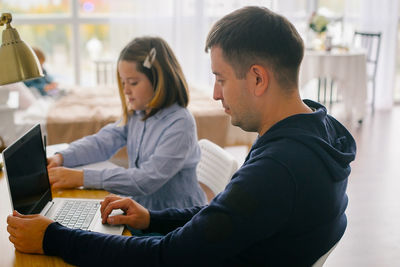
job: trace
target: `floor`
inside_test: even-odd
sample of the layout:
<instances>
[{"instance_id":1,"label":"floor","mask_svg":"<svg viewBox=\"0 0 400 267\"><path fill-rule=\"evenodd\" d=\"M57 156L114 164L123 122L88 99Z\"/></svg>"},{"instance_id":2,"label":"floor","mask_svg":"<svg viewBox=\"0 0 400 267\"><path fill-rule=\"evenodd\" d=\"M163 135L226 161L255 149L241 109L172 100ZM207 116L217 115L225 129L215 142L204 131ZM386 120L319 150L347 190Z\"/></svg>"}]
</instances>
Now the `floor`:
<instances>
[{"instance_id":1,"label":"floor","mask_svg":"<svg viewBox=\"0 0 400 267\"><path fill-rule=\"evenodd\" d=\"M400 266L400 106L396 106L390 111L375 111L374 116L369 112L361 125L343 122L353 135L357 143L357 154L356 159L352 164L352 170L349 180L347 193L349 198L349 204L347 210L348 226L344 236L335 249L330 255L324 266L328 267L347 266L379 267L384 266ZM247 152L247 147L231 147L226 149L234 155L239 162L243 160Z\"/></svg>"},{"instance_id":2,"label":"floor","mask_svg":"<svg viewBox=\"0 0 400 267\"><path fill-rule=\"evenodd\" d=\"M374 115L369 114L359 128L353 125L348 127L355 138L357 143L357 156L353 164L348 186L349 205L347 209L348 227L343 238L327 260L325 266L400 266L400 106L396 106L390 111L376 111Z\"/></svg>"}]
</instances>

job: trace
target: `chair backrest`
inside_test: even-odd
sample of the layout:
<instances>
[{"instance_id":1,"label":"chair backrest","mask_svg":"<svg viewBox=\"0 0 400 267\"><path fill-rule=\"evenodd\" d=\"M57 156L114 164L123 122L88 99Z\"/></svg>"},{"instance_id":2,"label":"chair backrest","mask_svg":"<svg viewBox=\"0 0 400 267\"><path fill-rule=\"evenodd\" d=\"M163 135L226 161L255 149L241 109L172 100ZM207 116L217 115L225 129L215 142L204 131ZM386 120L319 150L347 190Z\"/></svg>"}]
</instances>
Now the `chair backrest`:
<instances>
[{"instance_id":1,"label":"chair backrest","mask_svg":"<svg viewBox=\"0 0 400 267\"><path fill-rule=\"evenodd\" d=\"M365 32L355 31L353 38L353 45L356 47L360 47L366 50L367 61L368 69L368 73L371 78L375 79L379 56L381 39L381 32Z\"/></svg>"},{"instance_id":2,"label":"chair backrest","mask_svg":"<svg viewBox=\"0 0 400 267\"><path fill-rule=\"evenodd\" d=\"M322 267L325 262L332 251L334 250L338 243L336 243L332 248L317 260L312 266L313 267Z\"/></svg>"},{"instance_id":3,"label":"chair backrest","mask_svg":"<svg viewBox=\"0 0 400 267\"><path fill-rule=\"evenodd\" d=\"M112 60L95 60L94 63L95 64L96 78L97 85L115 85L117 84L116 77L116 65L115 67L116 62Z\"/></svg>"},{"instance_id":4,"label":"chair backrest","mask_svg":"<svg viewBox=\"0 0 400 267\"><path fill-rule=\"evenodd\" d=\"M213 198L212 197L224 190L225 187L229 182L232 176L237 169L238 168L238 164L234 157L229 153L216 144L206 139L202 139L198 141L201 151L201 158L199 163L197 167L197 174L199 183L204 185L208 187L214 195L211 196L206 193L209 201Z\"/></svg>"}]
</instances>

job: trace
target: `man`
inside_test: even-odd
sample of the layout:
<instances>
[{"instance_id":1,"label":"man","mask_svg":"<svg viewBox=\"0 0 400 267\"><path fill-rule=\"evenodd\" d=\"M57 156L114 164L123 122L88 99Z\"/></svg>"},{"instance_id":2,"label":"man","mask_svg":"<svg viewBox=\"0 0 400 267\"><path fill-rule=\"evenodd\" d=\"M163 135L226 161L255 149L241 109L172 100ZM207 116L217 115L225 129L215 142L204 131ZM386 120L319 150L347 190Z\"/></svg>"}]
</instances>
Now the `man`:
<instances>
[{"instance_id":1,"label":"man","mask_svg":"<svg viewBox=\"0 0 400 267\"><path fill-rule=\"evenodd\" d=\"M166 235L141 237L109 236L96 233L69 229L41 216L25 216L15 213L8 218L10 238L17 250L30 253L42 253L59 256L69 263L80 265L197 265L201 266L226 265L310 266L338 242L345 231L347 198L345 191L350 170L349 164L355 157L355 142L347 130L326 112L324 107L314 102L300 99L298 87L298 73L304 50L302 40L292 24L282 17L265 8L245 7L225 16L213 26L207 39L206 48L211 54L212 70L216 77L214 98L221 101L226 112L231 115L233 124L247 131L257 131L259 135L241 168L236 172L224 191L215 197L208 206L185 209L169 209L161 211L149 211L128 198L109 196L101 203L103 221L112 224L126 224L146 232L156 232ZM111 210L120 208L125 211L125 215L109 217Z\"/></svg>"}]
</instances>

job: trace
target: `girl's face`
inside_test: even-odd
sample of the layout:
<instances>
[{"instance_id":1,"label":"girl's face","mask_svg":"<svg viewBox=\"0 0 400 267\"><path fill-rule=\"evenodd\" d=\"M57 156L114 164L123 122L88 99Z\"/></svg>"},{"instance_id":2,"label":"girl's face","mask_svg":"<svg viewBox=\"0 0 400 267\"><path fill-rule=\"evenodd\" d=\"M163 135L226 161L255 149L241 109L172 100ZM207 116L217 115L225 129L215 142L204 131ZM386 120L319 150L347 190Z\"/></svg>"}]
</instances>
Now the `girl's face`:
<instances>
[{"instance_id":1,"label":"girl's face","mask_svg":"<svg viewBox=\"0 0 400 267\"><path fill-rule=\"evenodd\" d=\"M127 101L127 105L129 110L145 110L147 114L151 110L146 106L150 102L154 95L154 91L152 85L150 81L144 73L138 72L136 66L136 62L125 61L123 60L118 63L118 71L125 96Z\"/></svg>"}]
</instances>

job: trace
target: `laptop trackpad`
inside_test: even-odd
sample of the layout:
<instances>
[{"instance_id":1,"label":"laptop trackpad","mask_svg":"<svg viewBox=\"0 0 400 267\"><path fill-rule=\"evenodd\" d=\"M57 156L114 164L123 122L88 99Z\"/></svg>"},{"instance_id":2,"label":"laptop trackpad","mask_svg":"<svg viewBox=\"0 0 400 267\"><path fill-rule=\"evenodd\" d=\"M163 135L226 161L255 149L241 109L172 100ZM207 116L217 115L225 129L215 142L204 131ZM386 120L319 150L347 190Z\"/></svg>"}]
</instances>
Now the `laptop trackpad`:
<instances>
[{"instance_id":1,"label":"laptop trackpad","mask_svg":"<svg viewBox=\"0 0 400 267\"><path fill-rule=\"evenodd\" d=\"M102 222L101 215L97 216L97 213L94 218L94 222L93 222L91 227L90 228L91 231L116 235L121 235L124 229L125 225L116 225L102 224ZM123 210L115 210L109 215L112 216L123 214ZM100 213L100 211L97 212Z\"/></svg>"}]
</instances>

